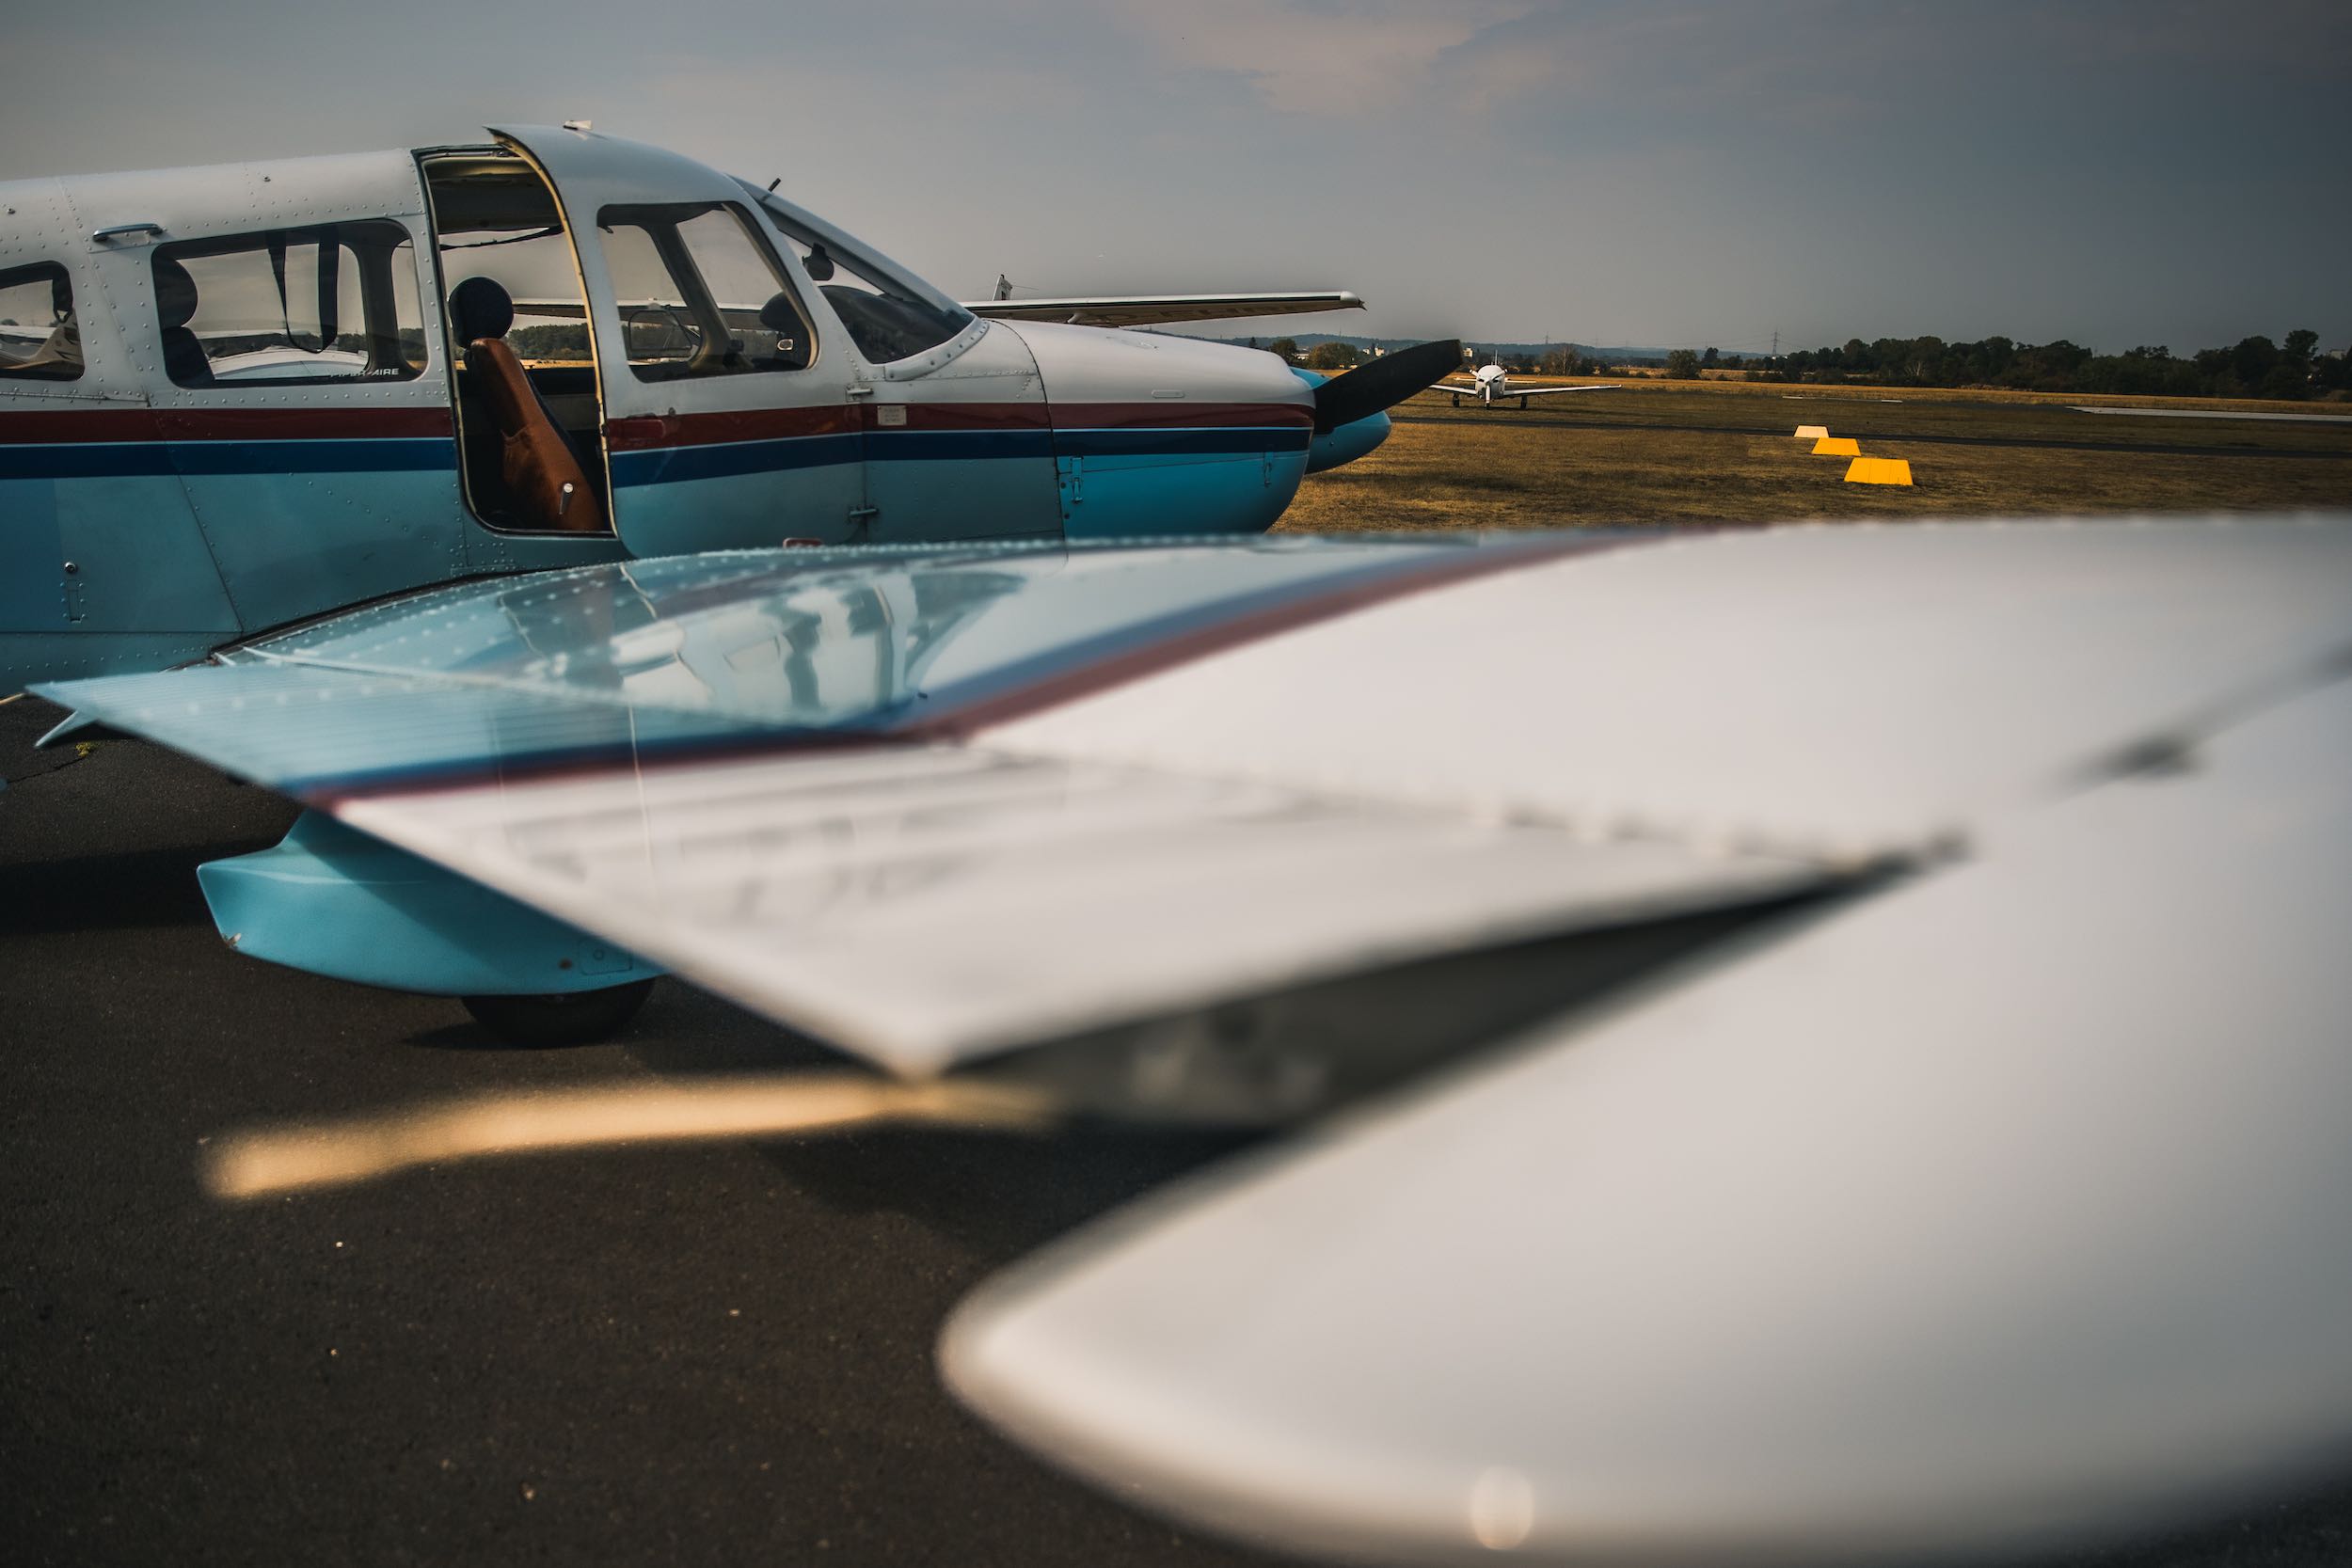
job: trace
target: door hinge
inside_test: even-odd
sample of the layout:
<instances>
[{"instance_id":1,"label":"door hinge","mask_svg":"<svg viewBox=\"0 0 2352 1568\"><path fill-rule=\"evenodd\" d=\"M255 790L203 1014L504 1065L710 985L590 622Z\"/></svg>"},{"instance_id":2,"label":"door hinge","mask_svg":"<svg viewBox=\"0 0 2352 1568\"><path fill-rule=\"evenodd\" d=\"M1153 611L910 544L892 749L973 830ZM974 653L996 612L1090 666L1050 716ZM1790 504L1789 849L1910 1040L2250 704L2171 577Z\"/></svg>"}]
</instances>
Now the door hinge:
<instances>
[{"instance_id":1,"label":"door hinge","mask_svg":"<svg viewBox=\"0 0 2352 1568\"><path fill-rule=\"evenodd\" d=\"M62 568L62 590L66 618L70 623L82 621L85 617L84 599L84 584L79 565L73 562L66 562Z\"/></svg>"}]
</instances>

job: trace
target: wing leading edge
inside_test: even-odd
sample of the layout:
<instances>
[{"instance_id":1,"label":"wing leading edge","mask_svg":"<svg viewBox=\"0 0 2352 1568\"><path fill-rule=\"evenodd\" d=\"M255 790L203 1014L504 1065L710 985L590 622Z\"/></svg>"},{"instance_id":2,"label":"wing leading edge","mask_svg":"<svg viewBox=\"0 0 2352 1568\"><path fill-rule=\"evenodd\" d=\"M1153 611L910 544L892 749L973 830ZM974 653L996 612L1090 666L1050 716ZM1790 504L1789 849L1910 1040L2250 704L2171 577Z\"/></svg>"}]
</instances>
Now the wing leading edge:
<instances>
[{"instance_id":1,"label":"wing leading edge","mask_svg":"<svg viewBox=\"0 0 2352 1568\"><path fill-rule=\"evenodd\" d=\"M1347 290L1249 294L1210 294L1136 296L1084 296L962 302L963 309L985 318L1115 327L1183 324L1325 312L1365 308L1360 296Z\"/></svg>"}]
</instances>

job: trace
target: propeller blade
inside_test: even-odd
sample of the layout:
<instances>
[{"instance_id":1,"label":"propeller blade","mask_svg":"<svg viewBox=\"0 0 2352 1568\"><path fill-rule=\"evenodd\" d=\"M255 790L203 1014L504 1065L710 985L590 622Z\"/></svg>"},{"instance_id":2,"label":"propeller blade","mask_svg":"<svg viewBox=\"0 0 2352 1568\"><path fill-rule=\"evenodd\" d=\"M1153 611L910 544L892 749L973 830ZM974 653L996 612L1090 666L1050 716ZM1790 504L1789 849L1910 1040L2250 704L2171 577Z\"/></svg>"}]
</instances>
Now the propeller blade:
<instances>
[{"instance_id":1,"label":"propeller blade","mask_svg":"<svg viewBox=\"0 0 2352 1568\"><path fill-rule=\"evenodd\" d=\"M1422 343L1383 356L1315 387L1315 432L1320 435L1381 411L1433 384L1459 367L1462 356L1459 341L1448 340Z\"/></svg>"}]
</instances>

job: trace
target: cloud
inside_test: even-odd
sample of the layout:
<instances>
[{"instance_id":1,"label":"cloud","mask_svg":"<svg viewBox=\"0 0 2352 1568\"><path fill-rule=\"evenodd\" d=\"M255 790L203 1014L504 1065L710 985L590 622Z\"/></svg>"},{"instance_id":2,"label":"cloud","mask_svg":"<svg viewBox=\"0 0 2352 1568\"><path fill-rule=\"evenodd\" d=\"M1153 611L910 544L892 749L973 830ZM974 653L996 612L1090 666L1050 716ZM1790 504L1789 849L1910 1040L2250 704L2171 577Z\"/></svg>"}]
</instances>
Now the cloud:
<instances>
[{"instance_id":1,"label":"cloud","mask_svg":"<svg viewBox=\"0 0 2352 1568\"><path fill-rule=\"evenodd\" d=\"M1226 73L1245 81L1266 107L1318 116L1385 113L1423 87L1441 56L1494 26L1523 17L1535 8L1531 0L1380 0L1343 7L1307 0L1192 0L1181 6L1139 0L1116 8L1113 14L1158 55L1180 69Z\"/></svg>"}]
</instances>

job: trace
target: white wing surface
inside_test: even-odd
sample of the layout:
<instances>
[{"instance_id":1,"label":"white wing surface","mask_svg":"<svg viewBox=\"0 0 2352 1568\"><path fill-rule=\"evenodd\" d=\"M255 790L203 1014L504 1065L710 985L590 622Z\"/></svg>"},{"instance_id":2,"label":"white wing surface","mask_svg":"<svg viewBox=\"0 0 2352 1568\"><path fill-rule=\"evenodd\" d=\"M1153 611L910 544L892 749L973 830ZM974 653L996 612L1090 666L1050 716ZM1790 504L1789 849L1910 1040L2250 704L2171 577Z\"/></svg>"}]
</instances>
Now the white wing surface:
<instances>
[{"instance_id":1,"label":"white wing surface","mask_svg":"<svg viewBox=\"0 0 2352 1568\"><path fill-rule=\"evenodd\" d=\"M1658 1564L1983 1560L2146 1528L2293 1483L2352 1451L2351 974L2342 950L2352 905L2352 683L2339 681L2199 743L2175 769L2120 779L2008 820L1970 863L1845 910L1738 963L1581 1029L1539 1031L1493 1061L1082 1236L976 1299L950 1328L943 1364L962 1397L1027 1444L1128 1496L1278 1546L1354 1560Z\"/></svg>"},{"instance_id":2,"label":"white wing surface","mask_svg":"<svg viewBox=\"0 0 2352 1568\"><path fill-rule=\"evenodd\" d=\"M986 318L1116 327L1192 323L1315 313L1365 308L1360 296L1346 290L1245 294L1204 294L1140 296L1082 296L961 302L965 309Z\"/></svg>"},{"instance_id":3,"label":"white wing surface","mask_svg":"<svg viewBox=\"0 0 2352 1568\"><path fill-rule=\"evenodd\" d=\"M1060 757L1273 780L1694 846L1753 847L1852 864L1958 847L2007 810L2070 792L2102 760L2258 695L2352 645L2352 531L2337 521L2181 522L1833 525L1677 536L1496 575L1170 668L992 729L990 745Z\"/></svg>"},{"instance_id":4,"label":"white wing surface","mask_svg":"<svg viewBox=\"0 0 2352 1568\"><path fill-rule=\"evenodd\" d=\"M926 1075L993 1050L1439 953L1762 899L1822 883L1823 867L1788 857L1701 855L1670 844L1591 844L1555 827L1485 820L1324 791L956 746L829 757L749 760L635 775L477 786L419 798L353 800L339 810L345 821L660 960L755 1009L855 1050L902 1074Z\"/></svg>"},{"instance_id":5,"label":"white wing surface","mask_svg":"<svg viewBox=\"0 0 2352 1568\"><path fill-rule=\"evenodd\" d=\"M1572 386L1551 386L1533 388L1512 387L1508 392L1501 395L1510 397L1536 397L1567 393L1596 392L1621 389L1617 383L1601 383Z\"/></svg>"}]
</instances>

